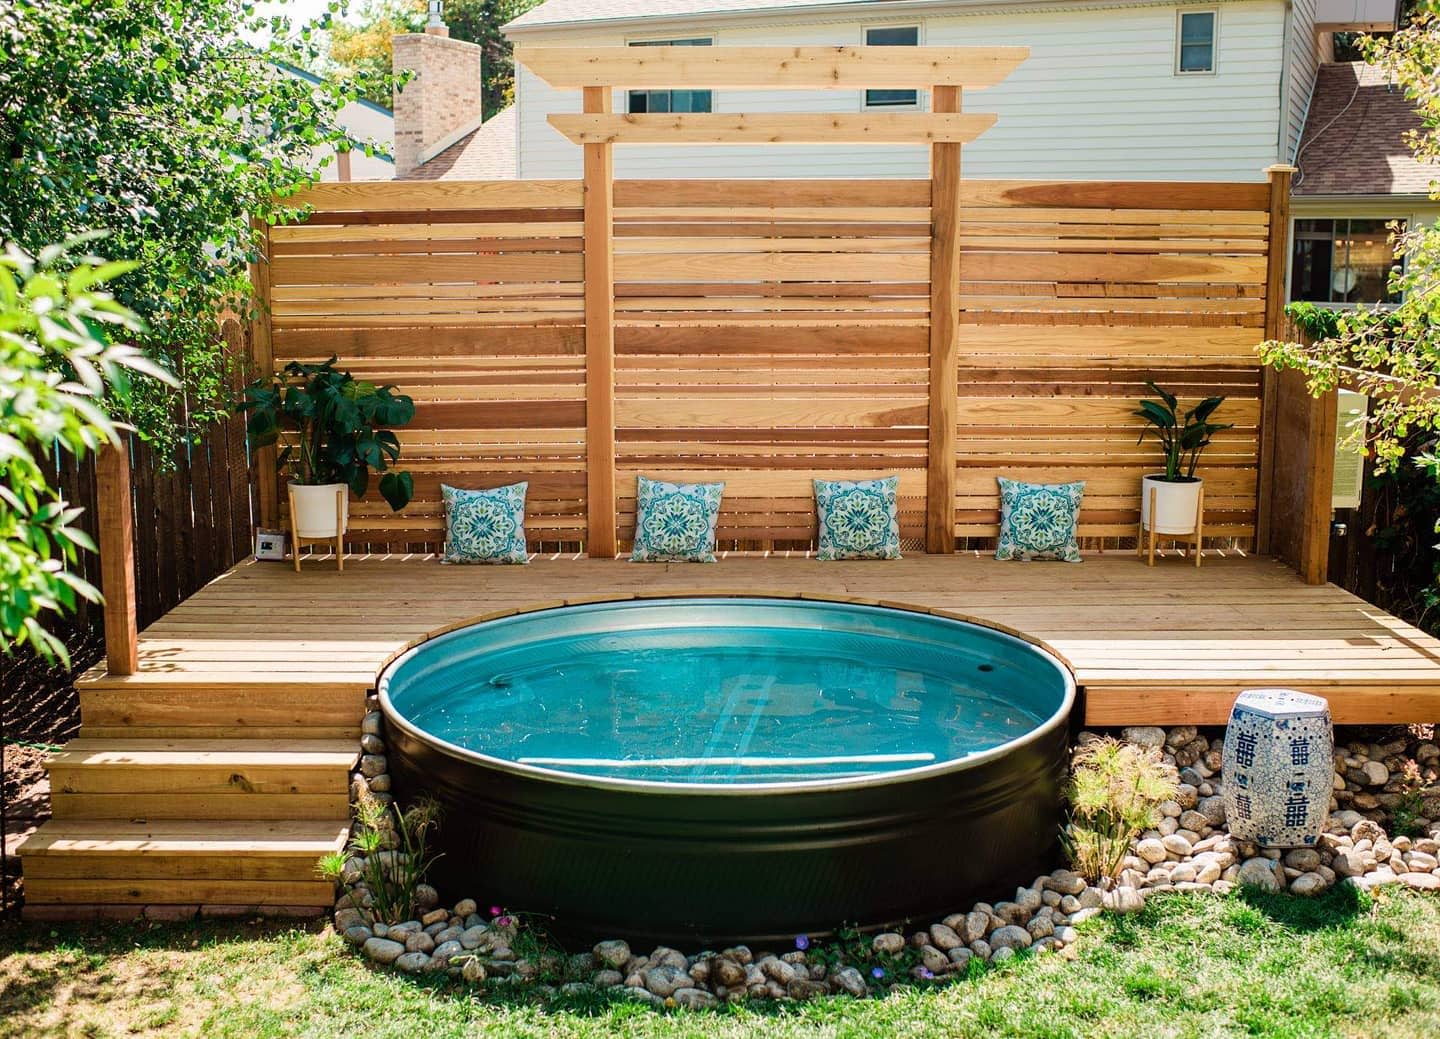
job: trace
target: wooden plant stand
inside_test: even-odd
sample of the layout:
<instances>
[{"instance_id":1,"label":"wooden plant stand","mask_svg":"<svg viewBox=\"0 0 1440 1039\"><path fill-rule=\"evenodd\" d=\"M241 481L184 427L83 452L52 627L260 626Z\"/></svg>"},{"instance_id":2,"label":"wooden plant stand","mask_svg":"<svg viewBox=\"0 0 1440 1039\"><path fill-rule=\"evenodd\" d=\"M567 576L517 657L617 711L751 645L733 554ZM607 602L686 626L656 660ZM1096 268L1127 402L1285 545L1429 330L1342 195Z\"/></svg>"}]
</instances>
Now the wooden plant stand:
<instances>
[{"instance_id":1,"label":"wooden plant stand","mask_svg":"<svg viewBox=\"0 0 1440 1039\"><path fill-rule=\"evenodd\" d=\"M1190 546L1196 568L1200 566L1203 553L1203 537L1204 485L1198 491L1194 531L1188 534L1175 534L1159 533L1145 526L1143 515L1137 526L1137 555L1147 555L1147 565L1154 567L1157 539L1161 538L1185 543ZM1149 513L1152 519L1157 515L1157 489L1152 487L1150 493Z\"/></svg>"},{"instance_id":2,"label":"wooden plant stand","mask_svg":"<svg viewBox=\"0 0 1440 1039\"><path fill-rule=\"evenodd\" d=\"M330 537L316 538L302 538L298 532L295 503L293 490L288 490L291 539L291 549L295 572L301 572L301 551L302 541L311 543L332 541ZM333 538L338 570L343 572L343 550L345 498L348 489L342 486L337 489L336 506L337 532Z\"/></svg>"}]
</instances>

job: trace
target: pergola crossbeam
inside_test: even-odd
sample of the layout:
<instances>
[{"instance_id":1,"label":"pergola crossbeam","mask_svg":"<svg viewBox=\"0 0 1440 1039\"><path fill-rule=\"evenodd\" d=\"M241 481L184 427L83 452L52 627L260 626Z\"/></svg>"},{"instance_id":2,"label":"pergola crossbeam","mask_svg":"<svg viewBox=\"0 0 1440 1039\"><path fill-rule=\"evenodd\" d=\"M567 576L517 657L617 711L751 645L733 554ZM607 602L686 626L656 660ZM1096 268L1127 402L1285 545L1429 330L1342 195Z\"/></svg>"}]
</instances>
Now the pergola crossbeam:
<instances>
[{"instance_id":1,"label":"pergola crossbeam","mask_svg":"<svg viewBox=\"0 0 1440 1039\"><path fill-rule=\"evenodd\" d=\"M541 47L517 47L515 60L554 88L567 89L601 86L637 89L927 89L933 86L955 86L976 89L999 84L1030 55L1028 46L907 48L868 46L834 47Z\"/></svg>"},{"instance_id":2,"label":"pergola crossbeam","mask_svg":"<svg viewBox=\"0 0 1440 1039\"><path fill-rule=\"evenodd\" d=\"M888 145L907 144L962 143L972 141L991 127L997 118L992 114L869 113L865 114L759 114L699 113L693 114L551 114L548 122L575 144L801 144L830 143Z\"/></svg>"}]
</instances>

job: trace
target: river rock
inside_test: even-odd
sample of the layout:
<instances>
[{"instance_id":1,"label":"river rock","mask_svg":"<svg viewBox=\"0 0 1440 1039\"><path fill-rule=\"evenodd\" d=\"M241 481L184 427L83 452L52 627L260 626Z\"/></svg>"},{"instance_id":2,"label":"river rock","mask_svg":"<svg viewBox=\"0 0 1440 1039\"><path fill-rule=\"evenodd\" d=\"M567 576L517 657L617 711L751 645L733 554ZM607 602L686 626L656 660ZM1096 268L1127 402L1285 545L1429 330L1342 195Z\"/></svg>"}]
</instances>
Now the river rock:
<instances>
[{"instance_id":1,"label":"river rock","mask_svg":"<svg viewBox=\"0 0 1440 1039\"><path fill-rule=\"evenodd\" d=\"M1390 775L1388 768L1381 761L1367 761L1361 768L1366 784L1373 786L1383 786L1388 782Z\"/></svg>"},{"instance_id":2,"label":"river rock","mask_svg":"<svg viewBox=\"0 0 1440 1039\"><path fill-rule=\"evenodd\" d=\"M393 961L394 967L406 973L419 973L431 967L431 958L428 954L421 952L406 952Z\"/></svg>"},{"instance_id":3,"label":"river rock","mask_svg":"<svg viewBox=\"0 0 1440 1039\"><path fill-rule=\"evenodd\" d=\"M1012 925L1007 925L997 929L989 938L990 944L996 951L1007 948L1026 948L1031 944L1032 938L1030 932L1023 927Z\"/></svg>"},{"instance_id":4,"label":"river rock","mask_svg":"<svg viewBox=\"0 0 1440 1039\"><path fill-rule=\"evenodd\" d=\"M477 949L487 942L488 929L482 924L469 927L462 931L458 939L464 949L469 950Z\"/></svg>"},{"instance_id":5,"label":"river rock","mask_svg":"<svg viewBox=\"0 0 1440 1039\"><path fill-rule=\"evenodd\" d=\"M1076 873L1065 870L1058 870L1051 874L1047 885L1049 889L1057 892L1062 896L1077 896L1087 887L1087 883L1083 877Z\"/></svg>"},{"instance_id":6,"label":"river rock","mask_svg":"<svg viewBox=\"0 0 1440 1039\"><path fill-rule=\"evenodd\" d=\"M1407 872L1399 875L1399 881L1406 886L1414 890L1423 891L1440 891L1440 878L1433 873Z\"/></svg>"},{"instance_id":7,"label":"river rock","mask_svg":"<svg viewBox=\"0 0 1440 1039\"><path fill-rule=\"evenodd\" d=\"M487 975L484 966L477 957L469 957L462 966L462 977L468 982L478 982L484 980Z\"/></svg>"},{"instance_id":8,"label":"river rock","mask_svg":"<svg viewBox=\"0 0 1440 1039\"><path fill-rule=\"evenodd\" d=\"M1270 893L1277 892L1280 888L1280 882L1276 875L1272 860L1262 857L1249 858L1241 864L1237 879L1240 884Z\"/></svg>"},{"instance_id":9,"label":"river rock","mask_svg":"<svg viewBox=\"0 0 1440 1039\"><path fill-rule=\"evenodd\" d=\"M1156 864L1164 861L1167 857L1167 850L1161 839L1152 837L1140 841L1135 847L1136 854L1147 863Z\"/></svg>"},{"instance_id":10,"label":"river rock","mask_svg":"<svg viewBox=\"0 0 1440 1039\"><path fill-rule=\"evenodd\" d=\"M1104 908L1118 915L1126 915L1141 911L1144 907L1144 897L1136 887L1128 885L1123 885L1103 894L1103 900Z\"/></svg>"},{"instance_id":11,"label":"river rock","mask_svg":"<svg viewBox=\"0 0 1440 1039\"><path fill-rule=\"evenodd\" d=\"M402 943L386 938L372 937L362 944L362 952L371 959L382 964L389 964L394 962L407 951Z\"/></svg>"},{"instance_id":12,"label":"river rock","mask_svg":"<svg viewBox=\"0 0 1440 1039\"><path fill-rule=\"evenodd\" d=\"M1304 897L1312 897L1321 893L1328 887L1324 877L1317 873L1306 871L1292 881L1289 889L1292 894Z\"/></svg>"},{"instance_id":13,"label":"river rock","mask_svg":"<svg viewBox=\"0 0 1440 1039\"><path fill-rule=\"evenodd\" d=\"M859 971L853 967L845 967L835 973L832 982L836 988L855 998L863 998L867 992L865 982Z\"/></svg>"},{"instance_id":14,"label":"river rock","mask_svg":"<svg viewBox=\"0 0 1440 1039\"><path fill-rule=\"evenodd\" d=\"M926 944L920 951L922 965L933 973L939 973L948 969L951 964L949 957L939 949L934 946Z\"/></svg>"},{"instance_id":15,"label":"river rock","mask_svg":"<svg viewBox=\"0 0 1440 1039\"><path fill-rule=\"evenodd\" d=\"M1133 726L1123 728L1121 734L1121 740L1144 748L1158 750L1164 747L1166 738L1164 730L1158 727L1148 726Z\"/></svg>"},{"instance_id":16,"label":"river rock","mask_svg":"<svg viewBox=\"0 0 1440 1039\"><path fill-rule=\"evenodd\" d=\"M1016 953L1014 948L1006 946L995 950L991 958L991 963L1002 963L1015 957Z\"/></svg>"},{"instance_id":17,"label":"river rock","mask_svg":"<svg viewBox=\"0 0 1440 1039\"><path fill-rule=\"evenodd\" d=\"M622 986L625 980L618 970L607 968L594 973L593 982L596 986L603 987L609 987Z\"/></svg>"},{"instance_id":18,"label":"river rock","mask_svg":"<svg viewBox=\"0 0 1440 1039\"><path fill-rule=\"evenodd\" d=\"M592 951L599 961L616 970L623 968L628 962L631 956L631 950L627 943L622 940L601 941L595 945Z\"/></svg>"},{"instance_id":19,"label":"river rock","mask_svg":"<svg viewBox=\"0 0 1440 1039\"><path fill-rule=\"evenodd\" d=\"M673 965L667 964L650 968L643 972L644 985L647 990L662 998L671 996L679 989L690 987L692 981L686 971Z\"/></svg>"},{"instance_id":20,"label":"river rock","mask_svg":"<svg viewBox=\"0 0 1440 1039\"><path fill-rule=\"evenodd\" d=\"M699 988L689 987L676 990L673 994L673 999L677 1005L691 1010L710 1009L718 1007L718 1000L716 996Z\"/></svg>"},{"instance_id":21,"label":"river rock","mask_svg":"<svg viewBox=\"0 0 1440 1039\"><path fill-rule=\"evenodd\" d=\"M772 957L768 957L757 964L762 973L767 977L783 986L787 986L796 978L796 971L794 966L782 960Z\"/></svg>"},{"instance_id":22,"label":"river rock","mask_svg":"<svg viewBox=\"0 0 1440 1039\"><path fill-rule=\"evenodd\" d=\"M405 940L405 951L410 952L417 952L430 953L437 944L431 936L423 931L407 934Z\"/></svg>"},{"instance_id":23,"label":"river rock","mask_svg":"<svg viewBox=\"0 0 1440 1039\"><path fill-rule=\"evenodd\" d=\"M1343 849L1337 852L1332 862L1331 867L1339 876L1346 877L1363 875L1366 871L1363 853L1350 849Z\"/></svg>"},{"instance_id":24,"label":"river rock","mask_svg":"<svg viewBox=\"0 0 1440 1039\"><path fill-rule=\"evenodd\" d=\"M1312 871L1319 867L1321 860L1318 852L1310 848L1297 848L1286 853L1283 859L1284 864L1289 867L1303 871Z\"/></svg>"},{"instance_id":25,"label":"river rock","mask_svg":"<svg viewBox=\"0 0 1440 1039\"><path fill-rule=\"evenodd\" d=\"M936 948L946 952L952 949L960 947L966 944L960 935L950 927L943 924L933 924L929 930L931 942Z\"/></svg>"},{"instance_id":26,"label":"river rock","mask_svg":"<svg viewBox=\"0 0 1440 1039\"><path fill-rule=\"evenodd\" d=\"M362 946L368 940L373 937L373 933L370 928L363 925L355 925L345 929L343 935L346 941L351 944L357 946Z\"/></svg>"},{"instance_id":27,"label":"river rock","mask_svg":"<svg viewBox=\"0 0 1440 1039\"><path fill-rule=\"evenodd\" d=\"M877 954L895 956L904 951L906 943L902 935L892 932L885 932L876 935L872 941L872 948Z\"/></svg>"}]
</instances>

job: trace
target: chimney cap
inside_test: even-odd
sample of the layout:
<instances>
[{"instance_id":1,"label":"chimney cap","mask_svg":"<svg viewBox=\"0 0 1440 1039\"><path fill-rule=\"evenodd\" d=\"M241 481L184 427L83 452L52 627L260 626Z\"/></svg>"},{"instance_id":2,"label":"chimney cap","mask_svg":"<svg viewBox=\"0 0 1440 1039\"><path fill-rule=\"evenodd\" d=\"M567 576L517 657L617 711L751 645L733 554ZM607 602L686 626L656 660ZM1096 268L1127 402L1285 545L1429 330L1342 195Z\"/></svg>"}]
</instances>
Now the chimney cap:
<instances>
[{"instance_id":1,"label":"chimney cap","mask_svg":"<svg viewBox=\"0 0 1440 1039\"><path fill-rule=\"evenodd\" d=\"M444 20L444 0L428 0L428 20L425 26L425 33L429 35L448 36L450 31Z\"/></svg>"}]
</instances>

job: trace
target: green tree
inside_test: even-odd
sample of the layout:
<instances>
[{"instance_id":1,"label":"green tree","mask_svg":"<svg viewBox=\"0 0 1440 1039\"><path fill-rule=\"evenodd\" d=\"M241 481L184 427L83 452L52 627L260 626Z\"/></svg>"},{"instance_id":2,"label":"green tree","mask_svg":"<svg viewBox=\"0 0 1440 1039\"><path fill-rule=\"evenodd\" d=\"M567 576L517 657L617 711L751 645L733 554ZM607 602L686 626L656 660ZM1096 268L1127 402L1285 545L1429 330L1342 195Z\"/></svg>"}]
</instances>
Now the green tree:
<instances>
[{"instance_id":1,"label":"green tree","mask_svg":"<svg viewBox=\"0 0 1440 1039\"><path fill-rule=\"evenodd\" d=\"M331 31L330 59L340 68L342 76L366 80L365 98L388 107L392 102L392 36L400 32L421 32L428 16L426 0L371 0L356 13L353 23L336 22ZM514 101L514 74L512 48L501 30L504 25L539 4L542 0L447 0L444 16L452 38L479 44L483 49L482 68L484 117L488 118Z\"/></svg>"},{"instance_id":2,"label":"green tree","mask_svg":"<svg viewBox=\"0 0 1440 1039\"><path fill-rule=\"evenodd\" d=\"M354 94L353 86L316 85L279 72L269 58L312 64L331 16L296 31L284 17L259 19L248 0L0 0L0 237L36 254L43 246L95 228L108 232L107 253L137 262L110 286L118 301L144 320L137 344L182 377L188 395L183 421L167 387L142 379L122 406L143 436L168 446L228 404L220 320L225 312L247 313L253 304L247 265L258 253L251 219L276 222L295 212L282 199L317 180L314 154L325 146L350 147L334 115ZM262 47L246 41L264 37L275 41Z\"/></svg>"},{"instance_id":3,"label":"green tree","mask_svg":"<svg viewBox=\"0 0 1440 1039\"><path fill-rule=\"evenodd\" d=\"M1268 365L1302 370L1317 395L1345 382L1366 393L1371 400L1367 440L1380 471L1399 465L1416 434L1440 431L1440 226L1426 225L1395 234L1396 262L1390 288L1403 296L1398 306L1361 306L1352 311L1329 312L1306 306L1291 307L1291 314L1313 338L1312 343L1270 342L1261 345L1261 356ZM1368 59L1388 69L1421 115L1422 126L1410 134L1409 142L1417 158L1428 164L1440 163L1440 0L1422 0L1409 26L1390 37L1366 39L1364 46ZM1436 458L1426 454L1414 460L1438 472ZM1432 198L1440 199L1440 192L1432 183Z\"/></svg>"},{"instance_id":4,"label":"green tree","mask_svg":"<svg viewBox=\"0 0 1440 1039\"><path fill-rule=\"evenodd\" d=\"M141 321L103 289L105 283L134 269L134 263L106 263L87 257L71 265L62 246L44 249L37 260L12 245L0 261L0 651L7 655L26 645L46 660L69 662L65 645L45 627L46 614L73 611L80 599L99 601L95 588L66 569L83 550L96 547L84 532L72 526L81 510L69 507L41 461L56 448L80 457L118 440L118 427L101 406L107 392L123 401L129 392L130 372L140 372L163 384L174 384L171 376L148 361L134 345L110 340L111 330L134 336L144 331Z\"/></svg>"}]
</instances>

